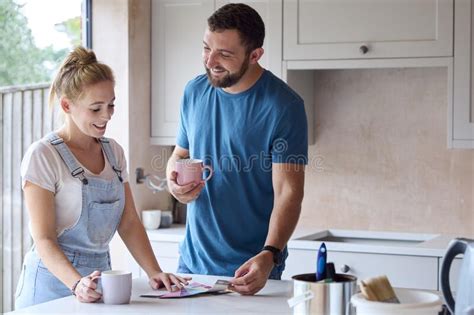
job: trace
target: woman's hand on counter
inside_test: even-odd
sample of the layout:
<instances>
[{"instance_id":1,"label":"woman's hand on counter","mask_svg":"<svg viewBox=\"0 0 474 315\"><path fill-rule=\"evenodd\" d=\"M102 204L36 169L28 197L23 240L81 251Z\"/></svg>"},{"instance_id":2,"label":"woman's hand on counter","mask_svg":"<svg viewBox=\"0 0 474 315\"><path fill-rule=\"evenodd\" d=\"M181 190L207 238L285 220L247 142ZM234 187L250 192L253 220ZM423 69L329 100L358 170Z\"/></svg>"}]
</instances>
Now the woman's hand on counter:
<instances>
[{"instance_id":1,"label":"woman's hand on counter","mask_svg":"<svg viewBox=\"0 0 474 315\"><path fill-rule=\"evenodd\" d=\"M98 301L103 296L95 290L97 289L97 284L96 280L100 277L100 271L95 271L87 276L80 279L74 289L74 294L79 301L82 302L90 303Z\"/></svg>"},{"instance_id":2,"label":"woman's hand on counter","mask_svg":"<svg viewBox=\"0 0 474 315\"><path fill-rule=\"evenodd\" d=\"M247 261L235 271L234 278L230 281L231 283L230 289L243 295L253 295L262 289L265 285L269 275L274 266L272 253L268 252L261 252Z\"/></svg>"},{"instance_id":3,"label":"woman's hand on counter","mask_svg":"<svg viewBox=\"0 0 474 315\"><path fill-rule=\"evenodd\" d=\"M149 283L152 288L156 290L164 286L169 292L178 290L182 288L189 283L187 282L193 278L189 277L183 277L170 273L162 272L158 272L149 277Z\"/></svg>"}]
</instances>

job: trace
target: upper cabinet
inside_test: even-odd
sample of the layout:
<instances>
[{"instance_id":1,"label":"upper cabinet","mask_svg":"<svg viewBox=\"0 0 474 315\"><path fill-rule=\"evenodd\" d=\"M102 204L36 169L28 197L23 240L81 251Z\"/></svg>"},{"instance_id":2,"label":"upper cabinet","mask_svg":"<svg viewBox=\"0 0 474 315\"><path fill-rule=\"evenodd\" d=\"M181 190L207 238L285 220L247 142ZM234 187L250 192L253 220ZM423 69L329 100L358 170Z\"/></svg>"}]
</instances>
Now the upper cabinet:
<instances>
[{"instance_id":1,"label":"upper cabinet","mask_svg":"<svg viewBox=\"0 0 474 315\"><path fill-rule=\"evenodd\" d=\"M284 0L283 18L284 60L360 59L381 58L439 57L453 56L453 0L411 0L407 1L393 0Z\"/></svg>"},{"instance_id":2,"label":"upper cabinet","mask_svg":"<svg viewBox=\"0 0 474 315\"><path fill-rule=\"evenodd\" d=\"M255 8L263 18L266 28L264 51L260 64L287 82L305 98L310 127L312 126L313 90L312 71L318 69L336 69L399 67L448 67L448 146L455 148L474 148L474 70L474 6L471 0L267 0L246 0L241 1ZM186 82L205 72L202 59L202 41L208 18L216 9L232 1L226 0L151 0L152 10L152 69L151 144L174 145L178 126L181 99Z\"/></svg>"},{"instance_id":3,"label":"upper cabinet","mask_svg":"<svg viewBox=\"0 0 474 315\"><path fill-rule=\"evenodd\" d=\"M152 61L151 95L152 99L151 136L151 143L161 145L174 145L178 126L181 100L186 83L198 75L205 73L202 57L203 37L207 24L207 19L216 9L225 4L234 1L216 0L152 0L152 49L151 53ZM251 6L261 15L266 27L266 35L264 43L264 54L260 62L263 67L271 71L276 75L282 77L282 0L247 0L242 2Z\"/></svg>"},{"instance_id":4,"label":"upper cabinet","mask_svg":"<svg viewBox=\"0 0 474 315\"><path fill-rule=\"evenodd\" d=\"M474 94L474 24L474 6L471 0L456 0L455 13L455 32L454 53L452 105L449 112L448 127L448 140L453 148L474 148L474 104L473 100Z\"/></svg>"},{"instance_id":5,"label":"upper cabinet","mask_svg":"<svg viewBox=\"0 0 474 315\"><path fill-rule=\"evenodd\" d=\"M264 49L264 53L259 62L262 67L271 71L272 73L281 78L282 74L282 0L246 0L238 1L216 0L217 8L218 8L228 3L238 2L236 3L244 3L252 7L258 12L265 24L265 31L266 31L263 49Z\"/></svg>"},{"instance_id":6,"label":"upper cabinet","mask_svg":"<svg viewBox=\"0 0 474 315\"><path fill-rule=\"evenodd\" d=\"M207 25L207 19L214 10L214 0L152 0L152 7L152 71L151 86L152 107L151 131L152 143L161 145L174 144L178 124L181 98L187 81L204 72L202 61L202 42L204 31Z\"/></svg>"}]
</instances>

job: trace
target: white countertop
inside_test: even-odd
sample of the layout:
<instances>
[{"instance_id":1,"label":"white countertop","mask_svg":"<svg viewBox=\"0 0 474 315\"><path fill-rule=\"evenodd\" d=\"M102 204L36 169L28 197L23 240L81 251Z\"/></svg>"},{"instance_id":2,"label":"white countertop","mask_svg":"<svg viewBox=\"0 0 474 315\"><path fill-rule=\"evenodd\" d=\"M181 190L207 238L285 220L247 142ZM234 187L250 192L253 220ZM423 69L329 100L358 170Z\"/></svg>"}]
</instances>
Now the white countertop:
<instances>
[{"instance_id":1,"label":"white countertop","mask_svg":"<svg viewBox=\"0 0 474 315\"><path fill-rule=\"evenodd\" d=\"M186 229L184 224L173 224L173 225L167 228L161 228L154 230L148 230L146 231L151 242L152 241L175 242L180 242L184 239L185 229Z\"/></svg>"},{"instance_id":2,"label":"white countertop","mask_svg":"<svg viewBox=\"0 0 474 315\"><path fill-rule=\"evenodd\" d=\"M457 236L452 235L434 234L412 233L374 231L361 231L353 230L350 232L369 235L372 237L383 237L389 235L391 237L403 239L420 238L426 237L427 241L422 241L418 243L396 244L367 244L324 241L329 251L354 252L372 253L381 254L424 256L433 257L443 257L450 241ZM326 230L317 230L305 228L303 229L297 229L288 243L288 247L292 249L313 250L318 250L322 242L311 240L322 234Z\"/></svg>"},{"instance_id":3,"label":"white countertop","mask_svg":"<svg viewBox=\"0 0 474 315\"><path fill-rule=\"evenodd\" d=\"M142 298L138 295L151 291L146 278L133 279L132 299L130 304L120 305L108 305L101 303L81 303L71 296L12 312L6 314L61 314L65 313L80 314L116 314L120 313L135 314L257 314L267 313L276 314L291 314L292 312L287 303L287 299L292 298L293 283L289 281L268 280L266 285L256 296L242 296L236 293L232 293L221 295L204 295L186 298L171 299ZM217 279L230 279L225 277L193 275L193 281L213 285Z\"/></svg>"},{"instance_id":4,"label":"white countertop","mask_svg":"<svg viewBox=\"0 0 474 315\"><path fill-rule=\"evenodd\" d=\"M418 244L396 245L361 244L334 242L325 242L329 251L358 252L384 254L425 256L436 257L443 257L449 242L456 236L452 235L443 235L433 235L432 239ZM325 230L305 227L297 227L288 244L288 248L292 249L313 250L318 250L321 243L320 241L301 240L300 238L319 234ZM174 224L168 228L147 231L150 241L179 242L184 239L185 225ZM389 234L402 237L407 237L413 235L417 235L426 236L426 234L411 233L381 232L354 231L361 233L370 233L373 235L380 235Z\"/></svg>"}]
</instances>

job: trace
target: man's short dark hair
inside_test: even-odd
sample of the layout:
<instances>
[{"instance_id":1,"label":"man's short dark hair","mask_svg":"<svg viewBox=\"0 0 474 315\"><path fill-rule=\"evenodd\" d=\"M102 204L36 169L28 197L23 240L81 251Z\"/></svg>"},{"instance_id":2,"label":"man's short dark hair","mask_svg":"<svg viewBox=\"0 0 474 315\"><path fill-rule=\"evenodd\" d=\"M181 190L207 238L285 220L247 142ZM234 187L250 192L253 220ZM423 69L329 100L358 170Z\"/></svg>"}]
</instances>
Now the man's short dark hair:
<instances>
[{"instance_id":1,"label":"man's short dark hair","mask_svg":"<svg viewBox=\"0 0 474 315\"><path fill-rule=\"evenodd\" d=\"M265 28L263 20L255 10L246 4L238 3L231 3L223 6L213 13L208 19L209 30L213 32L218 31L230 30L234 29L238 31L240 35L242 43L247 49L248 53L255 49L263 46L265 34Z\"/></svg>"}]
</instances>

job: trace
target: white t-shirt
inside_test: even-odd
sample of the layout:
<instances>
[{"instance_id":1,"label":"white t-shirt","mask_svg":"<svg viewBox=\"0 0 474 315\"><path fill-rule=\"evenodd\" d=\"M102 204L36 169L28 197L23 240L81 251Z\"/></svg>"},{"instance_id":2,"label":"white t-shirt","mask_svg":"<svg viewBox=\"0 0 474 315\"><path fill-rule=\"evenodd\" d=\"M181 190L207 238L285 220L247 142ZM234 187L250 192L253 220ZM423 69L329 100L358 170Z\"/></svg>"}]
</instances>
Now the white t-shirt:
<instances>
[{"instance_id":1,"label":"white t-shirt","mask_svg":"<svg viewBox=\"0 0 474 315\"><path fill-rule=\"evenodd\" d=\"M66 229L72 227L78 220L80 216L82 208L82 183L79 179L72 177L69 170L57 151L49 142L45 137L33 143L28 149L23 158L21 165L22 189L27 181L52 192L55 194L56 231L58 237ZM128 181L128 175L126 161L122 147L114 140L110 138L110 145L116 160L117 166L122 172L121 175L125 183ZM85 177L97 177L109 180L117 176L105 155L103 151L105 166L100 174L94 174L77 161L81 167L85 170Z\"/></svg>"}]
</instances>

